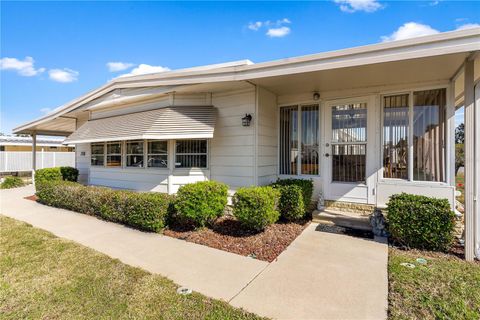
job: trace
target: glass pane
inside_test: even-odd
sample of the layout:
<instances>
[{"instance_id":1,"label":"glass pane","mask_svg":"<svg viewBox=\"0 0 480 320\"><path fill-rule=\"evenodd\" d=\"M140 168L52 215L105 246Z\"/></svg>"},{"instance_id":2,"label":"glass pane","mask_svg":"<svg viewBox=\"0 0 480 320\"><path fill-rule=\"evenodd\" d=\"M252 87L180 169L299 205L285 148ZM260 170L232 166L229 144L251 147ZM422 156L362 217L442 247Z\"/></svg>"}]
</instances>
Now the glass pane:
<instances>
[{"instance_id":1,"label":"glass pane","mask_svg":"<svg viewBox=\"0 0 480 320\"><path fill-rule=\"evenodd\" d=\"M176 153L181 153L179 154L185 153L194 154L203 153L207 153L207 141L205 140L177 140L176 143Z\"/></svg>"},{"instance_id":2,"label":"glass pane","mask_svg":"<svg viewBox=\"0 0 480 320\"><path fill-rule=\"evenodd\" d=\"M91 165L94 166L103 166L104 164L104 156L102 155L92 155L91 158Z\"/></svg>"},{"instance_id":3,"label":"glass pane","mask_svg":"<svg viewBox=\"0 0 480 320\"><path fill-rule=\"evenodd\" d=\"M143 141L135 141L133 142L127 142L127 149L126 153L129 154L143 154Z\"/></svg>"},{"instance_id":4,"label":"glass pane","mask_svg":"<svg viewBox=\"0 0 480 320\"><path fill-rule=\"evenodd\" d=\"M295 175L297 174L297 159L299 155L298 144L298 106L290 106L288 107L282 107L280 110L280 153L280 174Z\"/></svg>"},{"instance_id":5,"label":"glass pane","mask_svg":"<svg viewBox=\"0 0 480 320\"><path fill-rule=\"evenodd\" d=\"M383 151L384 177L389 178L408 179L408 141L409 119L408 110L409 112L409 94L399 95L384 97L384 115L383 138Z\"/></svg>"},{"instance_id":6,"label":"glass pane","mask_svg":"<svg viewBox=\"0 0 480 320\"><path fill-rule=\"evenodd\" d=\"M302 106L301 113L301 128L302 132L301 145L302 150L301 155L301 174L318 175L319 173L319 105L311 105L309 106Z\"/></svg>"},{"instance_id":7,"label":"glass pane","mask_svg":"<svg viewBox=\"0 0 480 320\"><path fill-rule=\"evenodd\" d=\"M148 144L148 153L151 154L167 154L167 141L149 141Z\"/></svg>"},{"instance_id":8,"label":"glass pane","mask_svg":"<svg viewBox=\"0 0 480 320\"><path fill-rule=\"evenodd\" d=\"M355 104L350 104L334 106L332 108L332 142L365 142L367 139L367 132L366 128L367 122L367 107L366 103L359 103Z\"/></svg>"},{"instance_id":9,"label":"glass pane","mask_svg":"<svg viewBox=\"0 0 480 320\"><path fill-rule=\"evenodd\" d=\"M107 156L107 167L120 167L121 165L121 156L119 155L114 155L112 156Z\"/></svg>"},{"instance_id":10,"label":"glass pane","mask_svg":"<svg viewBox=\"0 0 480 320\"><path fill-rule=\"evenodd\" d=\"M128 155L126 161L127 161L126 165L129 167L142 167L143 165L143 155Z\"/></svg>"},{"instance_id":11,"label":"glass pane","mask_svg":"<svg viewBox=\"0 0 480 320\"><path fill-rule=\"evenodd\" d=\"M147 162L148 167L155 167L166 168L168 164L167 159L167 155L152 155L148 156L148 164Z\"/></svg>"},{"instance_id":12,"label":"glass pane","mask_svg":"<svg viewBox=\"0 0 480 320\"><path fill-rule=\"evenodd\" d=\"M176 156L176 160L175 167L178 168L206 168L207 166L207 156L205 155L178 155Z\"/></svg>"},{"instance_id":13,"label":"glass pane","mask_svg":"<svg viewBox=\"0 0 480 320\"><path fill-rule=\"evenodd\" d=\"M340 145L332 145L332 181L337 182L365 182L366 144L344 144Z\"/></svg>"},{"instance_id":14,"label":"glass pane","mask_svg":"<svg viewBox=\"0 0 480 320\"><path fill-rule=\"evenodd\" d=\"M92 144L91 147L91 154L104 154L104 144Z\"/></svg>"},{"instance_id":15,"label":"glass pane","mask_svg":"<svg viewBox=\"0 0 480 320\"><path fill-rule=\"evenodd\" d=\"M414 174L413 179L423 181L445 181L445 152L444 148L446 113L446 89L438 89L433 90L414 92L413 149L414 162L413 167Z\"/></svg>"},{"instance_id":16,"label":"glass pane","mask_svg":"<svg viewBox=\"0 0 480 320\"><path fill-rule=\"evenodd\" d=\"M107 143L107 154L121 154L121 144L120 142L117 142L113 143Z\"/></svg>"}]
</instances>

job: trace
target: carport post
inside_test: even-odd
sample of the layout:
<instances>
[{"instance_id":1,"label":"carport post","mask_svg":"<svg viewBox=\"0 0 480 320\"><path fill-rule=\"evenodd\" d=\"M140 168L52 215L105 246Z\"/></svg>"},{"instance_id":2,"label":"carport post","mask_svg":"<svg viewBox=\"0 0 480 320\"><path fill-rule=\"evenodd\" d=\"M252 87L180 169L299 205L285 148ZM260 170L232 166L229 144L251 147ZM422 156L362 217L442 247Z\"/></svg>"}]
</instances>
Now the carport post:
<instances>
[{"instance_id":1,"label":"carport post","mask_svg":"<svg viewBox=\"0 0 480 320\"><path fill-rule=\"evenodd\" d=\"M35 131L31 133L32 139L32 182L33 184L35 180L36 162L36 133Z\"/></svg>"},{"instance_id":2,"label":"carport post","mask_svg":"<svg viewBox=\"0 0 480 320\"><path fill-rule=\"evenodd\" d=\"M477 176L479 168L476 168L475 163L479 152L479 148L475 146L475 130L477 130L475 120L475 116L479 112L475 110L474 91L474 60L472 56L466 59L464 66L464 104L465 108L464 113L465 135L465 224L465 259L468 261L473 261L476 254L476 227L476 219L478 219L478 208L476 195L478 191L476 187L478 177Z\"/></svg>"}]
</instances>

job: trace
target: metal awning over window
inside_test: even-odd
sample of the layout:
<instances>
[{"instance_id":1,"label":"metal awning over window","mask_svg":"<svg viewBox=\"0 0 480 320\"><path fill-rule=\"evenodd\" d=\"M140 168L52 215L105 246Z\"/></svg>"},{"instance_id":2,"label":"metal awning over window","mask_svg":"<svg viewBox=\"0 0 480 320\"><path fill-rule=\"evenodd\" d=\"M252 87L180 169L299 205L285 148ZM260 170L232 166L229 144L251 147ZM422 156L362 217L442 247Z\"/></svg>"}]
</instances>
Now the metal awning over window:
<instances>
[{"instance_id":1,"label":"metal awning over window","mask_svg":"<svg viewBox=\"0 0 480 320\"><path fill-rule=\"evenodd\" d=\"M176 107L169 107L147 111L128 114L99 119L90 120L79 128L64 141L64 143L83 143L103 141L128 140L139 139L181 139L212 138L214 130L216 115L216 109L212 106L178 106Z\"/></svg>"}]
</instances>

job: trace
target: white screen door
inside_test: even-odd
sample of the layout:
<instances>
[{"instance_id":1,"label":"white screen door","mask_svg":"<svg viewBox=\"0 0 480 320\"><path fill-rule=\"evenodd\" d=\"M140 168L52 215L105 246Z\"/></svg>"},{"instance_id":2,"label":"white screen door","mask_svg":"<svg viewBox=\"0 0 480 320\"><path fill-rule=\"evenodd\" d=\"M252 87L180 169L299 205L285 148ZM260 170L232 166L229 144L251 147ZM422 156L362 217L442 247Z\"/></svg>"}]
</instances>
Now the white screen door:
<instances>
[{"instance_id":1,"label":"white screen door","mask_svg":"<svg viewBox=\"0 0 480 320\"><path fill-rule=\"evenodd\" d=\"M369 106L373 100L369 98L363 99L328 101L325 106L325 135L324 158L325 165L324 178L325 199L334 200L365 203L369 202L369 185L371 180L368 176L368 163L373 160L370 140L374 141L371 130L372 125L368 119L375 110Z\"/></svg>"}]
</instances>

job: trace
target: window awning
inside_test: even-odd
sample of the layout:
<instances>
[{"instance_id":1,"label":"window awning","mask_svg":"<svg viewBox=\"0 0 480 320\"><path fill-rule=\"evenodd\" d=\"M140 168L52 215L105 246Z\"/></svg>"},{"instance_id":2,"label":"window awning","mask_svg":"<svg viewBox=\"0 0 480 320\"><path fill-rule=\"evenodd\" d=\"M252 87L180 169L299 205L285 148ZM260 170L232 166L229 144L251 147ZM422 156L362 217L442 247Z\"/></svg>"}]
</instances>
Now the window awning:
<instances>
[{"instance_id":1,"label":"window awning","mask_svg":"<svg viewBox=\"0 0 480 320\"><path fill-rule=\"evenodd\" d=\"M84 143L106 141L128 140L141 139L183 139L206 138L212 138L216 119L216 109L212 106L177 106L175 107L168 107L147 111L91 120L85 123L66 139L65 138L64 143Z\"/></svg>"}]
</instances>

